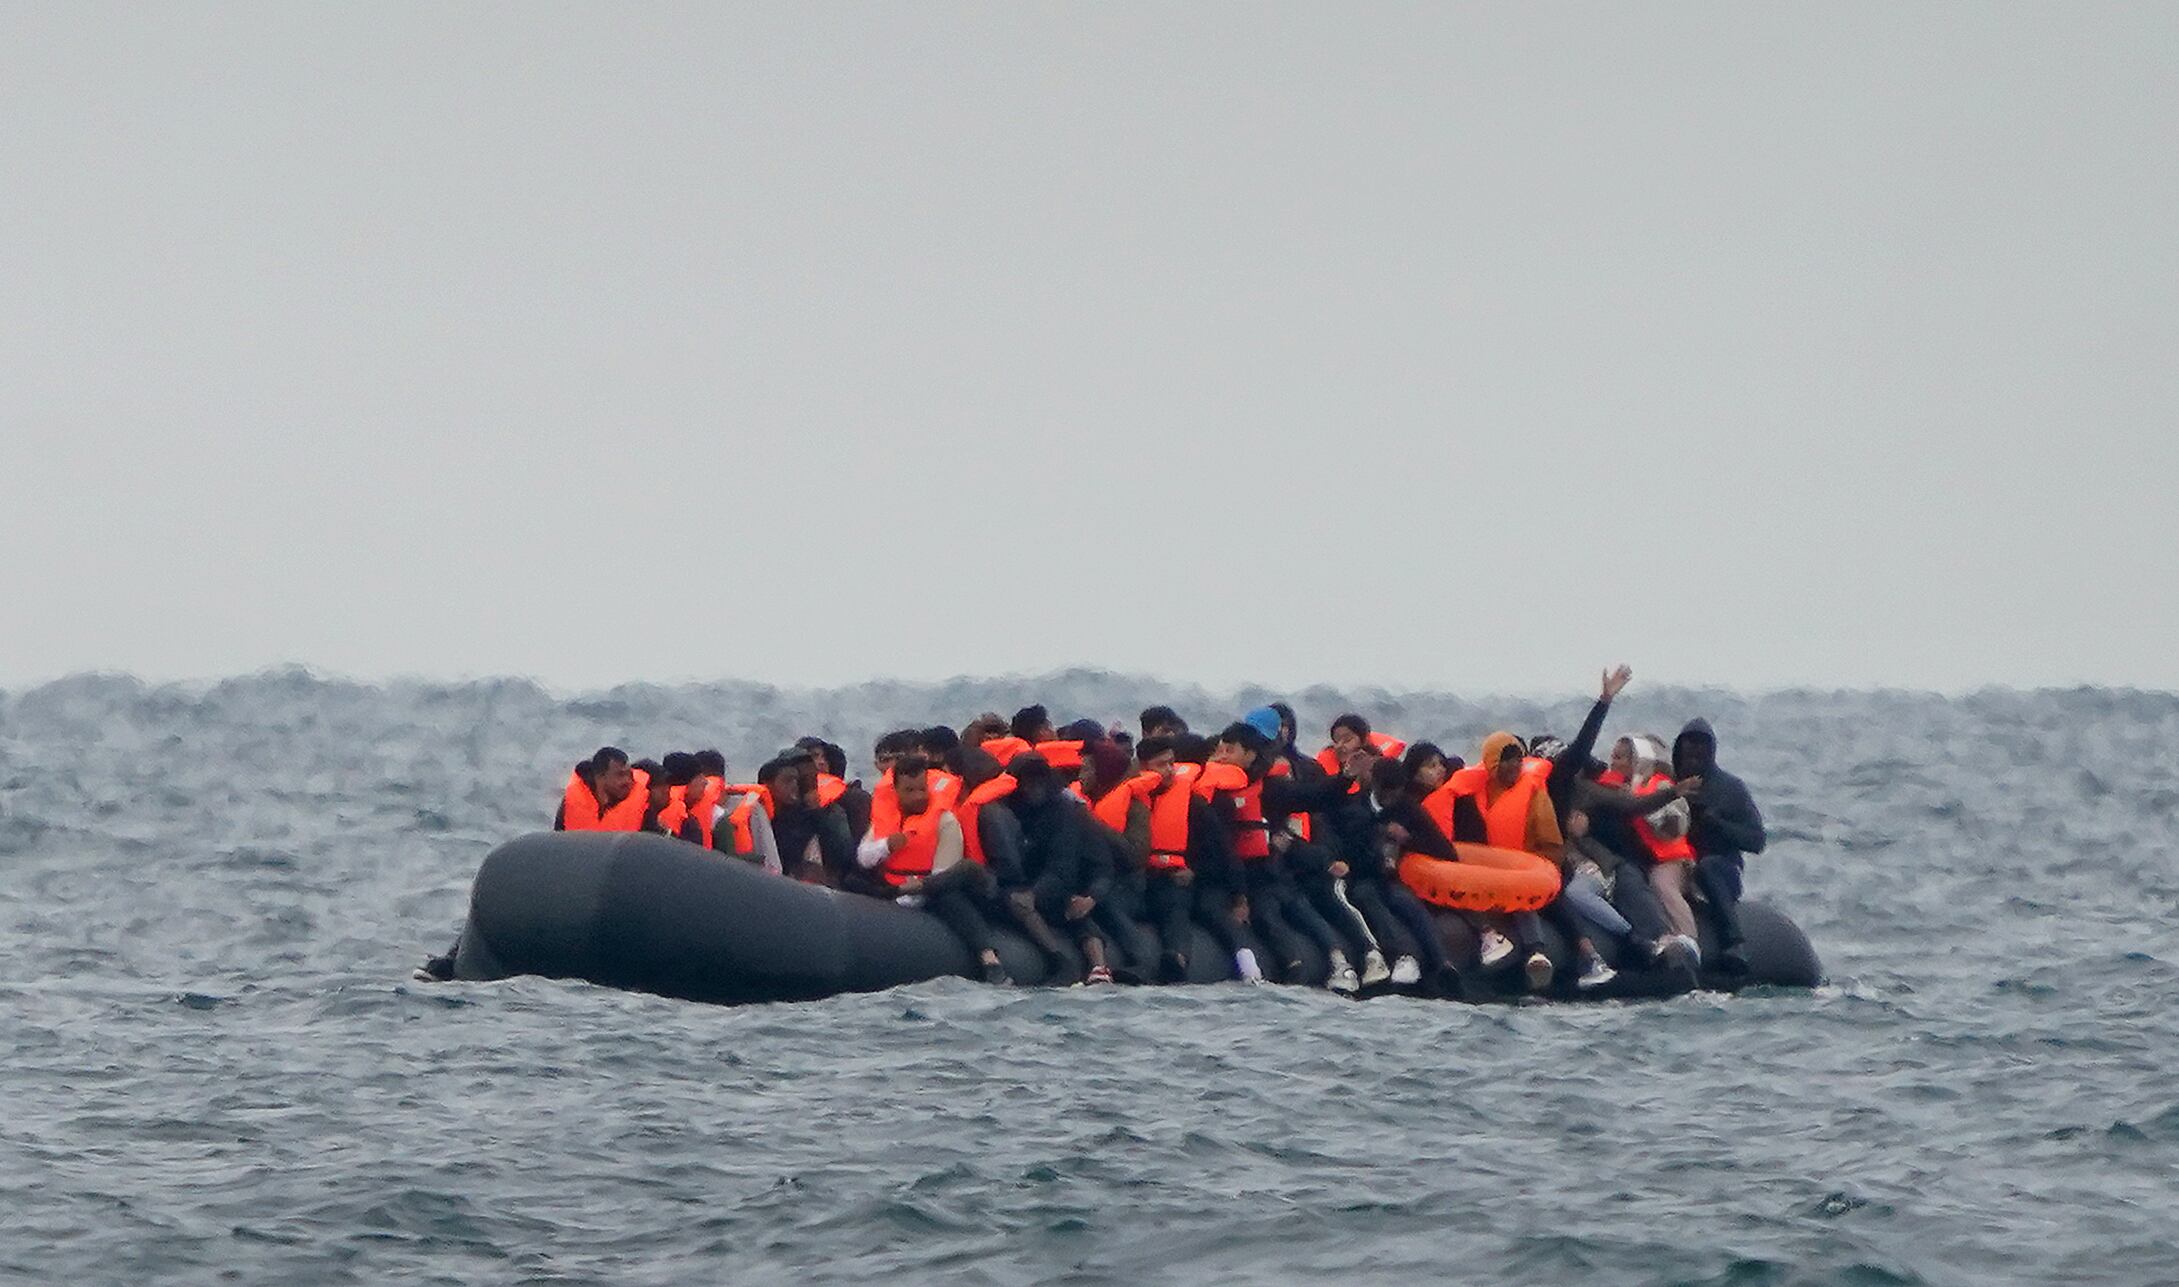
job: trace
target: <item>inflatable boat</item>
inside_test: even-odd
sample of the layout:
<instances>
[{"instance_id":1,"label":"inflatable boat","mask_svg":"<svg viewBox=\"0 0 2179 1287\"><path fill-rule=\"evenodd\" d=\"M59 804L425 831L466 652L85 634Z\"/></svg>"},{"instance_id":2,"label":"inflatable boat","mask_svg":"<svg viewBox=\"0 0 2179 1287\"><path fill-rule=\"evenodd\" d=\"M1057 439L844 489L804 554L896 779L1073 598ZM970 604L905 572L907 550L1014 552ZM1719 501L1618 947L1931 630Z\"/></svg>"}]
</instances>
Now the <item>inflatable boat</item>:
<instances>
[{"instance_id":1,"label":"inflatable boat","mask_svg":"<svg viewBox=\"0 0 2179 1287\"><path fill-rule=\"evenodd\" d=\"M476 878L454 965L456 978L477 981L531 975L565 978L694 1001L728 1004L809 1000L956 975L975 977L970 952L936 917L883 900L795 882L682 841L645 833L549 832L520 837L490 853ZM1546 924L1547 948L1559 970L1552 995L1589 999L1671 995L1698 987L1813 986L1821 979L1820 963L1804 934L1784 915L1758 902L1741 903L1748 972L1728 978L1677 967L1614 960L1620 977L1603 988L1577 992L1572 985L1571 950ZM1520 995L1516 981L1482 971L1469 923L1453 912L1437 912L1437 924L1450 958L1461 970L1462 999L1481 1001ZM1041 984L1051 973L1042 955L1016 934L994 930L1001 958L1018 983ZM1230 980L1229 960L1199 928L1189 954L1191 983ZM1301 983L1322 983L1327 963L1305 960ZM1705 939L1704 959L1715 958L1714 945Z\"/></svg>"}]
</instances>

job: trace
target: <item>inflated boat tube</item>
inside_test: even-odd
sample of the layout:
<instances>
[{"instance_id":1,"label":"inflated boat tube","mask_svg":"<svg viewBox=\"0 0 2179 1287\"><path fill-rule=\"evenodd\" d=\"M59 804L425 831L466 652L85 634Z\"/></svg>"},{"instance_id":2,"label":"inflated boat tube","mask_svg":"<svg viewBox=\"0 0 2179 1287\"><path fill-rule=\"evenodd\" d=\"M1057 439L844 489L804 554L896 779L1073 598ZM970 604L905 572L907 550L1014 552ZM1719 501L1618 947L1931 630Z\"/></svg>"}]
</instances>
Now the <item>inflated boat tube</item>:
<instances>
[{"instance_id":1,"label":"inflated boat tube","mask_svg":"<svg viewBox=\"0 0 2179 1287\"><path fill-rule=\"evenodd\" d=\"M493 851L478 873L455 962L456 977L470 981L539 974L704 1002L737 1003L804 1000L977 972L965 946L931 914L877 899L798 883L678 840L648 834L565 832L524 836ZM1707 986L1748 982L1811 986L1821 974L1814 953L1793 923L1759 904L1741 904L1751 970L1744 979L1702 979ZM1470 1000L1507 996L1506 983L1476 966L1472 926L1457 913L1440 912L1437 924ZM1043 956L1018 935L995 927L994 944L1016 981L1041 984L1052 974ZM1215 983L1231 977L1231 961L1206 933L1193 930L1188 982ZM1692 987L1695 981L1636 968L1622 970L1624 983L1601 995L1657 995ZM1547 928L1547 950L1563 966L1570 953Z\"/></svg>"},{"instance_id":2,"label":"inflated boat tube","mask_svg":"<svg viewBox=\"0 0 2179 1287\"><path fill-rule=\"evenodd\" d=\"M1439 907L1472 912L1512 912L1541 910L1559 894L1561 879L1556 865L1540 855L1473 844L1454 844L1459 861L1451 862L1411 852L1403 856L1399 868L1400 879L1423 901Z\"/></svg>"}]
</instances>

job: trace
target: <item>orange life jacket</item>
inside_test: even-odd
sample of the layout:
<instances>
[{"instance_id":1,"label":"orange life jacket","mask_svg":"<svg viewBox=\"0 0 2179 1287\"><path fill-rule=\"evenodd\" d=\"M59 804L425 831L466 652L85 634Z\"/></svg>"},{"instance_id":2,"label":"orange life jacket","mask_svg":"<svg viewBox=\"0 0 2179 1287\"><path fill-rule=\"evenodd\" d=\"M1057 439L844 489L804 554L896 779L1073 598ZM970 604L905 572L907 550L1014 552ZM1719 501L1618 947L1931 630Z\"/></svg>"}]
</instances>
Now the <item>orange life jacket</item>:
<instances>
[{"instance_id":1,"label":"orange life jacket","mask_svg":"<svg viewBox=\"0 0 2179 1287\"><path fill-rule=\"evenodd\" d=\"M841 798L847 789L847 783L842 779L829 773L820 773L817 778L816 795L820 807L829 806Z\"/></svg>"},{"instance_id":2,"label":"orange life jacket","mask_svg":"<svg viewBox=\"0 0 2179 1287\"><path fill-rule=\"evenodd\" d=\"M756 853L753 826L755 811L761 807L768 819L772 811L772 798L767 788L760 784L722 784L722 795L731 794L739 797L736 804L728 810L725 819L731 831L733 852L737 856L748 857Z\"/></svg>"},{"instance_id":3,"label":"orange life jacket","mask_svg":"<svg viewBox=\"0 0 2179 1287\"><path fill-rule=\"evenodd\" d=\"M667 835L678 837L682 826L689 816L685 797L686 787L682 785L668 786L668 800L659 812L657 821Z\"/></svg>"},{"instance_id":4,"label":"orange life jacket","mask_svg":"<svg viewBox=\"0 0 2179 1287\"><path fill-rule=\"evenodd\" d=\"M1686 835L1670 841L1659 837L1646 815L1633 818L1633 828L1653 859L1658 862L1692 861L1696 856L1690 840ZM1638 796L1646 796L1674 783L1666 774L1656 773L1633 792ZM1616 771L1608 771L1597 778L1599 784L1605 786L1622 786L1628 783L1626 776Z\"/></svg>"},{"instance_id":5,"label":"orange life jacket","mask_svg":"<svg viewBox=\"0 0 2179 1287\"><path fill-rule=\"evenodd\" d=\"M668 834L680 835L685 821L693 819L699 830L699 843L708 849L713 846L716 811L725 794L726 786L723 779L706 775L697 780L703 784L695 802L684 807L685 818L668 826ZM685 788L676 788L680 793L685 802ZM673 808L673 801L669 799L668 812ZM666 813L662 811L661 822L665 821Z\"/></svg>"},{"instance_id":6,"label":"orange life jacket","mask_svg":"<svg viewBox=\"0 0 2179 1287\"><path fill-rule=\"evenodd\" d=\"M934 796L923 812L904 819L898 816L897 803L891 823L881 828L874 820L871 834L880 839L887 839L896 834L905 834L909 840L903 847L891 853L877 870L889 885L899 887L912 877L927 877L932 871L939 834L940 820L948 811Z\"/></svg>"},{"instance_id":7,"label":"orange life jacket","mask_svg":"<svg viewBox=\"0 0 2179 1287\"><path fill-rule=\"evenodd\" d=\"M1136 774L1113 787L1097 800L1091 802L1079 782L1070 785L1069 790L1088 805L1093 816L1114 833L1125 833L1129 814L1135 801L1149 799L1160 783L1158 775L1148 772Z\"/></svg>"},{"instance_id":8,"label":"orange life jacket","mask_svg":"<svg viewBox=\"0 0 2179 1287\"><path fill-rule=\"evenodd\" d=\"M1055 768L1061 770L1081 768L1084 743L1078 740L1055 740L1037 743L1034 749Z\"/></svg>"},{"instance_id":9,"label":"orange life jacket","mask_svg":"<svg viewBox=\"0 0 2179 1287\"><path fill-rule=\"evenodd\" d=\"M633 784L627 796L614 806L601 812L597 798L588 783L578 774L572 773L563 794L562 811L562 828L571 831L640 831L648 809L649 776L646 770L633 770Z\"/></svg>"},{"instance_id":10,"label":"orange life jacket","mask_svg":"<svg viewBox=\"0 0 2179 1287\"><path fill-rule=\"evenodd\" d=\"M1189 838L1189 807L1194 798L1193 784L1204 768L1193 764L1175 764L1171 784L1148 798L1151 809L1149 869L1186 869Z\"/></svg>"},{"instance_id":11,"label":"orange life jacket","mask_svg":"<svg viewBox=\"0 0 2179 1287\"><path fill-rule=\"evenodd\" d=\"M1552 768L1549 760L1531 757L1523 761L1516 783L1492 796L1490 771L1481 765L1465 767L1451 775L1445 785L1424 799L1425 809L1451 837L1453 798L1464 795L1473 797L1486 825L1489 846L1516 851L1529 851L1529 815L1536 792L1543 790Z\"/></svg>"},{"instance_id":12,"label":"orange life jacket","mask_svg":"<svg viewBox=\"0 0 2179 1287\"><path fill-rule=\"evenodd\" d=\"M1194 789L1198 797L1212 801L1223 794L1233 799L1234 854L1250 861L1270 856L1268 824L1262 807L1262 780L1251 781L1246 771L1237 765L1215 763L1206 765Z\"/></svg>"},{"instance_id":13,"label":"orange life jacket","mask_svg":"<svg viewBox=\"0 0 2179 1287\"><path fill-rule=\"evenodd\" d=\"M977 748L992 756L1002 769L1008 765L1013 757L1033 749L1031 744L1025 739L1010 735L1004 735L987 739Z\"/></svg>"},{"instance_id":14,"label":"orange life jacket","mask_svg":"<svg viewBox=\"0 0 2179 1287\"><path fill-rule=\"evenodd\" d=\"M872 792L871 822L873 827L898 825L900 815L897 795L894 789L892 771L888 770L879 780ZM934 804L943 809L951 809L956 802L960 791L961 781L959 777L933 766L927 771L930 795Z\"/></svg>"},{"instance_id":15,"label":"orange life jacket","mask_svg":"<svg viewBox=\"0 0 2179 1287\"><path fill-rule=\"evenodd\" d=\"M1399 759L1408 747L1404 741L1373 731L1366 739L1380 758ZM1329 774L1336 776L1341 773L1343 767L1339 753L1334 746L1326 745L1316 756L1317 763ZM1349 795L1360 791L1360 783L1350 787Z\"/></svg>"},{"instance_id":16,"label":"orange life jacket","mask_svg":"<svg viewBox=\"0 0 2179 1287\"><path fill-rule=\"evenodd\" d=\"M966 857L980 865L987 863L980 832L980 813L983 806L1010 795L1018 785L1016 778L1002 773L978 785L956 804L953 810L963 830L964 852Z\"/></svg>"}]
</instances>

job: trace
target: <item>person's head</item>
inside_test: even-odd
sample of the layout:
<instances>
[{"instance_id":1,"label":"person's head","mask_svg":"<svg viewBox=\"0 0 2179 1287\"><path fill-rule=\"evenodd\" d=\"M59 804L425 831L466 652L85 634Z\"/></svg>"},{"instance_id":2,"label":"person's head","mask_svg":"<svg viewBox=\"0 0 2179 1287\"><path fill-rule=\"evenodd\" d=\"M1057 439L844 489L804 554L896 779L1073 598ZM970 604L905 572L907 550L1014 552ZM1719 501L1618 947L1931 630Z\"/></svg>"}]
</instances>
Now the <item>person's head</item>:
<instances>
[{"instance_id":1,"label":"person's head","mask_svg":"<svg viewBox=\"0 0 2179 1287\"><path fill-rule=\"evenodd\" d=\"M1245 721L1236 721L1220 731L1210 757L1211 761L1236 765L1253 772L1256 767L1259 754L1269 750L1269 741L1261 732Z\"/></svg>"},{"instance_id":2,"label":"person's head","mask_svg":"<svg viewBox=\"0 0 2179 1287\"><path fill-rule=\"evenodd\" d=\"M1636 734L1631 740L1631 763L1630 780L1638 785L1660 773L1670 775L1672 768L1670 753L1661 738L1653 734Z\"/></svg>"},{"instance_id":3,"label":"person's head","mask_svg":"<svg viewBox=\"0 0 2179 1287\"><path fill-rule=\"evenodd\" d=\"M956 732L948 726L933 726L922 730L919 739L919 748L933 766L958 762L957 753L962 744Z\"/></svg>"},{"instance_id":4,"label":"person's head","mask_svg":"<svg viewBox=\"0 0 2179 1287\"><path fill-rule=\"evenodd\" d=\"M958 752L960 767L961 793L964 797L981 785L1001 775L1005 770L995 757L979 747L962 747Z\"/></svg>"},{"instance_id":5,"label":"person's head","mask_svg":"<svg viewBox=\"0 0 2179 1287\"><path fill-rule=\"evenodd\" d=\"M1013 797L1021 804L1032 809L1042 806L1053 798L1062 788L1059 774L1042 754L1034 751L1017 754L1008 764L1006 772L1018 782Z\"/></svg>"},{"instance_id":6,"label":"person's head","mask_svg":"<svg viewBox=\"0 0 2179 1287\"><path fill-rule=\"evenodd\" d=\"M609 809L624 800L633 787L633 767L627 754L615 746L605 746L598 749L587 762L589 768L588 777L593 793L601 807Z\"/></svg>"},{"instance_id":7,"label":"person's head","mask_svg":"<svg viewBox=\"0 0 2179 1287\"><path fill-rule=\"evenodd\" d=\"M1127 778L1130 759L1129 751L1110 738L1099 738L1085 742L1084 747L1081 780L1084 791L1094 799L1117 787Z\"/></svg>"},{"instance_id":8,"label":"person's head","mask_svg":"<svg viewBox=\"0 0 2179 1287\"><path fill-rule=\"evenodd\" d=\"M1538 733L1527 741L1528 752L1530 756L1555 762L1568 750L1567 744L1561 739L1548 733Z\"/></svg>"},{"instance_id":9,"label":"person's head","mask_svg":"<svg viewBox=\"0 0 2179 1287\"><path fill-rule=\"evenodd\" d=\"M647 783L648 806L653 809L663 807L669 799L669 785L665 777L663 766L656 760L645 758L634 762L630 765L632 785L633 773L639 771L646 775Z\"/></svg>"},{"instance_id":10,"label":"person's head","mask_svg":"<svg viewBox=\"0 0 2179 1287\"><path fill-rule=\"evenodd\" d=\"M667 753L661 761L663 784L668 787L679 786L686 787L697 775L695 756L686 752L676 751Z\"/></svg>"},{"instance_id":11,"label":"person's head","mask_svg":"<svg viewBox=\"0 0 2179 1287\"><path fill-rule=\"evenodd\" d=\"M1380 805L1390 804L1402 796L1408 788L1409 779L1405 766L1401 761L1386 759L1373 760L1369 781L1369 788Z\"/></svg>"},{"instance_id":12,"label":"person's head","mask_svg":"<svg viewBox=\"0 0 2179 1287\"><path fill-rule=\"evenodd\" d=\"M1009 734L1032 744L1055 740L1055 733L1047 708L1040 704L1032 704L1017 711L1009 723Z\"/></svg>"},{"instance_id":13,"label":"person's head","mask_svg":"<svg viewBox=\"0 0 2179 1287\"><path fill-rule=\"evenodd\" d=\"M1519 780L1525 749L1519 738L1508 731L1497 731L1486 737L1481 746L1480 762L1491 776L1493 782L1501 789L1513 786Z\"/></svg>"},{"instance_id":14,"label":"person's head","mask_svg":"<svg viewBox=\"0 0 2179 1287\"><path fill-rule=\"evenodd\" d=\"M836 777L844 777L846 770L846 757L843 749L817 736L806 736L797 740L795 747L808 751L816 760L821 771Z\"/></svg>"},{"instance_id":15,"label":"person's head","mask_svg":"<svg viewBox=\"0 0 2179 1287\"><path fill-rule=\"evenodd\" d=\"M1359 749L1369 746L1369 736L1372 730L1368 721L1360 715L1352 712L1341 714L1330 724L1329 735L1331 745L1342 759Z\"/></svg>"},{"instance_id":16,"label":"person's head","mask_svg":"<svg viewBox=\"0 0 2179 1287\"><path fill-rule=\"evenodd\" d=\"M1135 757L1139 770L1157 774L1162 782L1169 783L1172 779L1176 762L1176 750L1172 737L1163 735L1151 735L1143 737L1135 746Z\"/></svg>"},{"instance_id":17,"label":"person's head","mask_svg":"<svg viewBox=\"0 0 2179 1287\"><path fill-rule=\"evenodd\" d=\"M1275 739L1281 749L1292 746L1298 731L1298 720L1292 707L1284 701L1276 701L1269 704L1279 718L1280 726Z\"/></svg>"},{"instance_id":18,"label":"person's head","mask_svg":"<svg viewBox=\"0 0 2179 1287\"><path fill-rule=\"evenodd\" d=\"M1153 705L1143 710L1139 717L1139 724L1144 738L1158 737L1173 738L1188 732L1186 723L1173 708L1165 705Z\"/></svg>"},{"instance_id":19,"label":"person's head","mask_svg":"<svg viewBox=\"0 0 2179 1287\"><path fill-rule=\"evenodd\" d=\"M1198 734L1184 733L1174 737L1173 742L1176 762L1200 765L1206 764L1215 746L1212 739Z\"/></svg>"},{"instance_id":20,"label":"person's head","mask_svg":"<svg viewBox=\"0 0 2179 1287\"><path fill-rule=\"evenodd\" d=\"M880 736L873 747L873 760L877 770L881 775L893 769L897 761L904 755L917 749L920 739L920 730L897 730Z\"/></svg>"},{"instance_id":21,"label":"person's head","mask_svg":"<svg viewBox=\"0 0 2179 1287\"><path fill-rule=\"evenodd\" d=\"M980 746L987 740L1008 735L1008 720L995 712L986 712L971 720L961 731L960 737L963 745L971 747Z\"/></svg>"},{"instance_id":22,"label":"person's head","mask_svg":"<svg viewBox=\"0 0 2179 1287\"><path fill-rule=\"evenodd\" d=\"M1634 763L1634 741L1628 737L1621 737L1615 741L1611 748L1608 763L1609 771L1624 778L1632 778Z\"/></svg>"},{"instance_id":23,"label":"person's head","mask_svg":"<svg viewBox=\"0 0 2179 1287\"><path fill-rule=\"evenodd\" d=\"M714 748L697 751L694 756L697 772L702 775L720 779L724 779L727 773L727 761L722 751Z\"/></svg>"},{"instance_id":24,"label":"person's head","mask_svg":"<svg viewBox=\"0 0 2179 1287\"><path fill-rule=\"evenodd\" d=\"M800 762L792 757L776 756L762 764L758 771L758 781L770 796L775 808L783 809L802 806L808 793L803 781Z\"/></svg>"},{"instance_id":25,"label":"person's head","mask_svg":"<svg viewBox=\"0 0 2179 1287\"><path fill-rule=\"evenodd\" d=\"M1427 795L1443 785L1452 771L1448 760L1441 748L1435 743L1425 741L1413 744L1408 748L1402 761L1414 790L1418 795Z\"/></svg>"},{"instance_id":26,"label":"person's head","mask_svg":"<svg viewBox=\"0 0 2179 1287\"><path fill-rule=\"evenodd\" d=\"M1714 769L1716 760L1716 735L1707 720L1697 718L1689 722L1675 741L1673 751L1673 770L1677 776L1694 776L1708 773Z\"/></svg>"},{"instance_id":27,"label":"person's head","mask_svg":"<svg viewBox=\"0 0 2179 1287\"><path fill-rule=\"evenodd\" d=\"M1087 744L1105 736L1104 728L1094 719L1084 718L1073 721L1058 731L1058 739L1064 741L1077 741Z\"/></svg>"},{"instance_id":28,"label":"person's head","mask_svg":"<svg viewBox=\"0 0 2179 1287\"><path fill-rule=\"evenodd\" d=\"M1283 723L1277 711L1272 706L1261 706L1252 709L1243 716L1243 722L1258 732L1264 739L1267 753L1275 753L1283 748L1284 742L1282 735Z\"/></svg>"},{"instance_id":29,"label":"person's head","mask_svg":"<svg viewBox=\"0 0 2179 1287\"><path fill-rule=\"evenodd\" d=\"M931 801L929 777L930 762L921 753L912 751L901 756L893 762L893 784L902 817L906 817L922 814L929 808Z\"/></svg>"}]
</instances>

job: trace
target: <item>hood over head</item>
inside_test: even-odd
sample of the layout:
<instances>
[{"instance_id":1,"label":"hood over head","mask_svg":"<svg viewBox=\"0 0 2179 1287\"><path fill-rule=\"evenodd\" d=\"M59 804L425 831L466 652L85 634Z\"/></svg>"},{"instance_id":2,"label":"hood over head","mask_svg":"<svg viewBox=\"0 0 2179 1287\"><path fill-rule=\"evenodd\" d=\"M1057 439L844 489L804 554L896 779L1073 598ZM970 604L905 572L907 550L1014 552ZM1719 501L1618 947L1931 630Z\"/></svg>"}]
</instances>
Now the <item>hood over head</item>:
<instances>
[{"instance_id":1,"label":"hood over head","mask_svg":"<svg viewBox=\"0 0 2179 1287\"><path fill-rule=\"evenodd\" d=\"M1490 734L1482 742L1479 763L1486 772L1495 768L1506 749L1510 747L1525 752L1521 739L1510 732L1501 730Z\"/></svg>"},{"instance_id":2,"label":"hood over head","mask_svg":"<svg viewBox=\"0 0 2179 1287\"><path fill-rule=\"evenodd\" d=\"M1714 763L1717 747L1717 739L1711 724L1701 716L1687 722L1677 736L1672 747L1672 763L1676 776L1685 772L1685 749L1690 742L1697 741L1707 744L1710 758Z\"/></svg>"}]
</instances>

